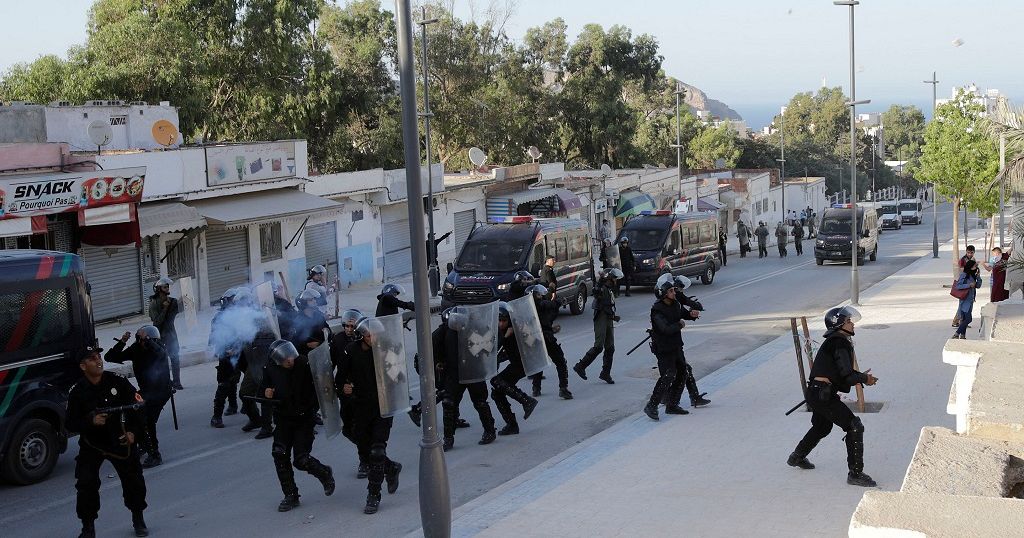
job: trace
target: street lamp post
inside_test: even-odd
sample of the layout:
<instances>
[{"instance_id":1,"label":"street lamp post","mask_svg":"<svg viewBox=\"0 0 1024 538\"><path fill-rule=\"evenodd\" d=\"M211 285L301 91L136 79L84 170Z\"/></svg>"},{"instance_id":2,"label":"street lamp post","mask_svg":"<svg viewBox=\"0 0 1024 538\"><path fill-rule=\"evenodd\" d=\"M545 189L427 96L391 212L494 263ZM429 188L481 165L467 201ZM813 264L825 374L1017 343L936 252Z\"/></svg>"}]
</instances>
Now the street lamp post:
<instances>
[{"instance_id":1,"label":"street lamp post","mask_svg":"<svg viewBox=\"0 0 1024 538\"><path fill-rule=\"evenodd\" d=\"M784 226L786 224L787 216L785 203L786 189L785 159L784 130L785 123L784 118L786 107L782 107L780 114L781 121L780 140L780 150L781 154L780 159L776 159L781 163L781 205Z\"/></svg>"},{"instance_id":2,"label":"street lamp post","mask_svg":"<svg viewBox=\"0 0 1024 538\"><path fill-rule=\"evenodd\" d=\"M844 193L843 185L842 184L842 179L843 169L842 165L836 165L836 168L839 172L839 188L837 192L837 203L844 203L846 200L839 200L838 197L841 193Z\"/></svg>"},{"instance_id":3,"label":"street lamp post","mask_svg":"<svg viewBox=\"0 0 1024 538\"><path fill-rule=\"evenodd\" d=\"M435 242L432 172L431 167L431 119L433 115L430 111L427 48L427 26L439 21L435 18L427 20L426 13L426 7L422 5L422 18L417 24L422 28L422 63L424 111L418 115L424 119L425 141L425 152L428 187L427 207L428 221L427 246L429 287L431 296L435 296L439 290L439 271L437 257L437 250Z\"/></svg>"},{"instance_id":4,"label":"street lamp post","mask_svg":"<svg viewBox=\"0 0 1024 538\"><path fill-rule=\"evenodd\" d=\"M846 103L850 108L850 137L851 153L850 157L851 179L851 256L851 286L850 301L852 305L859 305L859 283L858 264L859 242L860 236L857 223L857 191L856 168L856 105L861 104L868 104L870 100L856 101L855 66L855 34L854 13L855 7L860 2L856 0L834 0L834 5L849 6L849 42L850 64L850 100Z\"/></svg>"},{"instance_id":5,"label":"street lamp post","mask_svg":"<svg viewBox=\"0 0 1024 538\"><path fill-rule=\"evenodd\" d=\"M935 183L933 182L932 200L933 204L933 258L938 258L939 247L937 231L937 190L935 187ZM937 80L936 73L933 71L932 79L927 81L923 81L924 83L932 85L933 93L933 114L932 121L935 121L935 116L937 104L937 97L936 88L939 81Z\"/></svg>"},{"instance_id":6,"label":"street lamp post","mask_svg":"<svg viewBox=\"0 0 1024 538\"><path fill-rule=\"evenodd\" d=\"M683 174L681 166L682 151L681 138L680 109L680 102L681 96L685 93L678 81L674 93L676 100L675 106L676 108L676 143L670 147L677 149L677 172L679 187L679 201L683 196Z\"/></svg>"},{"instance_id":7,"label":"street lamp post","mask_svg":"<svg viewBox=\"0 0 1024 538\"><path fill-rule=\"evenodd\" d=\"M427 257L424 225L419 202L423 196L421 177L416 98L411 13L410 0L396 0L396 26L398 41L398 61L402 110L402 132L405 161L413 269L414 301L419 307L415 311L417 344L420 358L420 394L424 404L422 408L422 439L420 443L419 476L419 500L423 535L429 538L448 538L451 532L451 509L450 490L443 450L438 433L436 407L434 398L436 386L431 337L427 267Z\"/></svg>"}]
</instances>

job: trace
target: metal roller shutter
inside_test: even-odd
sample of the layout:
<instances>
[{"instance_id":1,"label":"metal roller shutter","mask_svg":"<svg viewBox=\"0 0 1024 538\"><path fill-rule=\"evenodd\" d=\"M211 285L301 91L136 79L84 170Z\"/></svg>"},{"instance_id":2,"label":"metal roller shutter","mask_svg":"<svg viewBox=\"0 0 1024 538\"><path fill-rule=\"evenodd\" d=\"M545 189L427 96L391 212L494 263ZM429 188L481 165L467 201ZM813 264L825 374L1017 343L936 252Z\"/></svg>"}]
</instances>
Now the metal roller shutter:
<instances>
[{"instance_id":1,"label":"metal roller shutter","mask_svg":"<svg viewBox=\"0 0 1024 538\"><path fill-rule=\"evenodd\" d=\"M320 264L327 268L327 278L325 282L329 285L335 281L338 273L338 255L336 229L336 221L312 225L307 225L304 232L305 250L305 256L307 268Z\"/></svg>"},{"instance_id":2,"label":"metal roller shutter","mask_svg":"<svg viewBox=\"0 0 1024 538\"><path fill-rule=\"evenodd\" d=\"M461 251L461 249L474 227L476 222L476 213L474 208L469 210L462 211L454 213L454 244L457 256Z\"/></svg>"},{"instance_id":3,"label":"metal roller shutter","mask_svg":"<svg viewBox=\"0 0 1024 538\"><path fill-rule=\"evenodd\" d=\"M142 285L139 262L139 250L135 248L106 249L98 247L82 247L82 257L84 262L86 278L90 286L94 321L99 322L140 314L143 310L142 297L140 291Z\"/></svg>"},{"instance_id":4,"label":"metal roller shutter","mask_svg":"<svg viewBox=\"0 0 1024 538\"><path fill-rule=\"evenodd\" d=\"M382 210L382 222L384 257L384 269L385 279L404 276L412 273L411 249L409 224L406 204L397 204L386 207Z\"/></svg>"},{"instance_id":5,"label":"metal roller shutter","mask_svg":"<svg viewBox=\"0 0 1024 538\"><path fill-rule=\"evenodd\" d=\"M248 283L250 278L249 271L249 245L247 229L208 231L206 236L209 289L211 303L216 303L224 292L231 287Z\"/></svg>"}]
</instances>

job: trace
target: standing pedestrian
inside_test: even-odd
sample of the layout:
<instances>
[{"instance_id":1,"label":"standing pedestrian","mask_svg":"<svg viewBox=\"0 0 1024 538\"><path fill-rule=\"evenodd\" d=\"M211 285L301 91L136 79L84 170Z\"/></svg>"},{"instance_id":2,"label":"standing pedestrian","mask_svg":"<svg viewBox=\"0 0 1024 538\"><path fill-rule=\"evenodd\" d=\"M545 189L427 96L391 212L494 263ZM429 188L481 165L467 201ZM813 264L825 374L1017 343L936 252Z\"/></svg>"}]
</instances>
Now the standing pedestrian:
<instances>
[{"instance_id":1,"label":"standing pedestrian","mask_svg":"<svg viewBox=\"0 0 1024 538\"><path fill-rule=\"evenodd\" d=\"M603 239L601 245L599 256L599 260L601 263L603 269L611 267L610 261L608 257L607 251L612 245L611 239Z\"/></svg>"},{"instance_id":2,"label":"standing pedestrian","mask_svg":"<svg viewBox=\"0 0 1024 538\"><path fill-rule=\"evenodd\" d=\"M854 369L855 353L852 338L855 333L855 324L861 317L859 312L851 306L830 309L825 317L826 332L824 341L818 351L813 362L805 395L806 402L812 410L811 427L787 459L787 465L807 470L816 468L806 457L831 431L834 423L844 430L847 453L848 471L847 484L868 487L876 486L875 480L863 472L864 462L863 423L838 397L839 392L848 393L852 387L858 384L874 385L878 379L868 370L862 373Z\"/></svg>"},{"instance_id":3,"label":"standing pedestrian","mask_svg":"<svg viewBox=\"0 0 1024 538\"><path fill-rule=\"evenodd\" d=\"M180 380L180 358L179 343L175 327L175 319L180 310L178 299L170 297L170 287L173 281L166 277L162 277L153 285L154 293L150 298L148 312L153 325L159 330L161 337L161 342L164 346L170 362L172 384L173 390L183 390Z\"/></svg>"},{"instance_id":4,"label":"standing pedestrian","mask_svg":"<svg viewBox=\"0 0 1024 538\"><path fill-rule=\"evenodd\" d=\"M631 296L630 291L632 276L635 270L635 260L630 246L628 237L623 236L619 242L619 250L621 267L623 274L622 282L625 288L624 292L627 297ZM724 253L723 255L723 264L724 262Z\"/></svg>"},{"instance_id":5,"label":"standing pedestrian","mask_svg":"<svg viewBox=\"0 0 1024 538\"><path fill-rule=\"evenodd\" d=\"M992 255L989 260L984 266L991 274L990 285L991 283L990 298L990 302L998 302L1003 301L1009 298L1009 291L1005 288L1006 270L1007 263L1010 256L1009 252L1004 253L1000 247L994 247L992 250Z\"/></svg>"},{"instance_id":6,"label":"standing pedestrian","mask_svg":"<svg viewBox=\"0 0 1024 538\"><path fill-rule=\"evenodd\" d=\"M745 257L747 252L751 252L750 244L750 240L752 236L751 231L743 221L737 221L737 236L740 246L740 254L741 258Z\"/></svg>"},{"instance_id":7,"label":"standing pedestrian","mask_svg":"<svg viewBox=\"0 0 1024 538\"><path fill-rule=\"evenodd\" d=\"M539 276L540 283L544 285L557 294L557 277L554 271L555 258L552 256L547 256L543 267Z\"/></svg>"},{"instance_id":8,"label":"standing pedestrian","mask_svg":"<svg viewBox=\"0 0 1024 538\"><path fill-rule=\"evenodd\" d=\"M718 242L720 254L722 261L723 267L727 265L727 254L726 250L727 246L727 236L724 229L720 228L718 238Z\"/></svg>"},{"instance_id":9,"label":"standing pedestrian","mask_svg":"<svg viewBox=\"0 0 1024 538\"><path fill-rule=\"evenodd\" d=\"M952 338L955 339L966 339L965 333L968 326L972 320L972 312L976 296L976 289L981 287L981 278L977 263L974 259L967 259L964 264L963 269L958 278L954 286L954 290L962 293L966 291L965 295L959 299L957 312L959 319L959 325Z\"/></svg>"},{"instance_id":10,"label":"standing pedestrian","mask_svg":"<svg viewBox=\"0 0 1024 538\"><path fill-rule=\"evenodd\" d=\"M759 258L766 258L768 255L767 244L769 232L764 222L760 220L758 228L754 231L757 239L759 251Z\"/></svg>"},{"instance_id":11,"label":"standing pedestrian","mask_svg":"<svg viewBox=\"0 0 1024 538\"><path fill-rule=\"evenodd\" d=\"M796 252L798 256L802 255L803 251L803 247L802 242L804 238L804 232L802 224L796 224L793 229L793 235Z\"/></svg>"},{"instance_id":12,"label":"standing pedestrian","mask_svg":"<svg viewBox=\"0 0 1024 538\"><path fill-rule=\"evenodd\" d=\"M968 245L965 250L965 254L961 256L958 262L958 266L962 271L967 260L974 260L976 250L974 245ZM959 327L961 317L959 307L955 314L952 324L953 327Z\"/></svg>"},{"instance_id":13,"label":"standing pedestrian","mask_svg":"<svg viewBox=\"0 0 1024 538\"><path fill-rule=\"evenodd\" d=\"M122 364L130 360L144 403L143 411L145 420L144 435L139 440L141 449L148 454L142 464L143 468L151 468L163 464L157 436L157 422L164 406L170 398L173 392L167 354L160 340L162 335L154 325L147 325L140 328L135 334L136 341L126 348L131 332L125 332L122 337L106 355L106 361Z\"/></svg>"},{"instance_id":14,"label":"standing pedestrian","mask_svg":"<svg viewBox=\"0 0 1024 538\"><path fill-rule=\"evenodd\" d=\"M535 285L527 290L533 296L544 338L546 351L554 364L556 369L559 385L559 396L563 399L573 399L573 395L568 389L568 368L564 353L554 334L560 331L560 325L554 324L561 306L554 296L554 292L542 285ZM540 396L542 375L530 376L533 381L533 397Z\"/></svg>"},{"instance_id":15,"label":"standing pedestrian","mask_svg":"<svg viewBox=\"0 0 1024 538\"><path fill-rule=\"evenodd\" d=\"M777 245L780 257L785 257L788 255L787 246L788 233L785 224L782 222L778 222L774 234L777 240Z\"/></svg>"},{"instance_id":16,"label":"standing pedestrian","mask_svg":"<svg viewBox=\"0 0 1024 538\"><path fill-rule=\"evenodd\" d=\"M102 347L88 346L79 355L79 366L85 377L73 386L68 397L66 427L69 432L79 434L79 453L75 460L75 487L77 491L76 513L82 523L80 538L95 538L95 523L100 507L100 469L104 461L110 461L120 480L125 506L131 511L135 535L139 537L149 536L143 513L146 508L146 486L136 441L144 435L144 420L136 409L131 408L142 401L134 386L125 378L103 370ZM123 408L115 412L102 410L118 407Z\"/></svg>"},{"instance_id":17,"label":"standing pedestrian","mask_svg":"<svg viewBox=\"0 0 1024 538\"><path fill-rule=\"evenodd\" d=\"M601 372L598 377L609 384L615 384L609 372L612 367L614 352L614 322L619 321L619 316L616 315L614 291L617 279L622 278L623 274L619 269L609 268L603 270L594 291L594 298L592 302L595 340L594 344L581 360L573 366L573 370L583 379L587 380L586 369L602 351L604 352Z\"/></svg>"}]
</instances>

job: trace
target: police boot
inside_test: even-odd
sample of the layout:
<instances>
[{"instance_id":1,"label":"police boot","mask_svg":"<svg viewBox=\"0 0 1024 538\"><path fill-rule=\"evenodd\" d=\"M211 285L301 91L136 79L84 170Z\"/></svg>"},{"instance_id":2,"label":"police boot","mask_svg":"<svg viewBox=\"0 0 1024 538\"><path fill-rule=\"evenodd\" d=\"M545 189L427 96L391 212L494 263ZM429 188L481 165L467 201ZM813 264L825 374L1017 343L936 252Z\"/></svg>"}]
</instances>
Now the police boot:
<instances>
[{"instance_id":1,"label":"police boot","mask_svg":"<svg viewBox=\"0 0 1024 538\"><path fill-rule=\"evenodd\" d=\"M359 462L357 469L357 473L356 475L357 479L363 479L367 478L369 471L369 465L364 462Z\"/></svg>"},{"instance_id":2,"label":"police boot","mask_svg":"<svg viewBox=\"0 0 1024 538\"><path fill-rule=\"evenodd\" d=\"M162 456L158 450L153 450L148 453L146 457L142 463L142 468L151 468L156 467L162 465Z\"/></svg>"},{"instance_id":3,"label":"police boot","mask_svg":"<svg viewBox=\"0 0 1024 538\"><path fill-rule=\"evenodd\" d=\"M300 505L299 496L296 492L296 494L290 494L286 495L279 504L278 509L279 512L286 512Z\"/></svg>"},{"instance_id":4,"label":"police boot","mask_svg":"<svg viewBox=\"0 0 1024 538\"><path fill-rule=\"evenodd\" d=\"M224 428L223 420L222 419L224 412L224 402L222 398L220 398L218 393L215 397L212 417L210 423L211 427L218 428ZM217 392L220 392L219 388Z\"/></svg>"},{"instance_id":5,"label":"police boot","mask_svg":"<svg viewBox=\"0 0 1024 538\"><path fill-rule=\"evenodd\" d=\"M385 480L387 484L387 490L389 494L394 494L397 490L399 486L399 475L402 469L402 464L389 460L385 463Z\"/></svg>"},{"instance_id":6,"label":"police boot","mask_svg":"<svg viewBox=\"0 0 1024 538\"><path fill-rule=\"evenodd\" d=\"M238 414L238 405L236 396L234 392L234 387L232 387L232 390L229 394L228 398L227 409L224 415L226 416L230 416Z\"/></svg>"},{"instance_id":7,"label":"police boot","mask_svg":"<svg viewBox=\"0 0 1024 538\"><path fill-rule=\"evenodd\" d=\"M446 401L442 405L443 433L443 451L447 452L453 448L457 417L457 411L454 406L454 403Z\"/></svg>"},{"instance_id":8,"label":"police boot","mask_svg":"<svg viewBox=\"0 0 1024 538\"><path fill-rule=\"evenodd\" d=\"M532 397L538 397L541 395L542 381L543 377L539 374L535 374L534 376L531 376L532 384Z\"/></svg>"},{"instance_id":9,"label":"police boot","mask_svg":"<svg viewBox=\"0 0 1024 538\"><path fill-rule=\"evenodd\" d=\"M701 407L712 403L709 399L703 398L707 393L700 393L697 387L695 379L692 374L692 371L688 365L686 369L687 380L686 381L686 389L689 394L692 407Z\"/></svg>"},{"instance_id":10,"label":"police boot","mask_svg":"<svg viewBox=\"0 0 1024 538\"><path fill-rule=\"evenodd\" d=\"M413 423L418 427L421 427L422 410L421 403L417 403L412 406L408 412L408 414Z\"/></svg>"},{"instance_id":11,"label":"police boot","mask_svg":"<svg viewBox=\"0 0 1024 538\"><path fill-rule=\"evenodd\" d=\"M506 397L503 393L499 393L497 388L492 396L494 398L495 404L506 425L502 429L498 431L498 435L511 435L518 434L519 430L517 420Z\"/></svg>"},{"instance_id":12,"label":"police boot","mask_svg":"<svg viewBox=\"0 0 1024 538\"><path fill-rule=\"evenodd\" d=\"M132 511L132 520L134 531L136 537L147 537L149 533L142 511Z\"/></svg>"},{"instance_id":13,"label":"police boot","mask_svg":"<svg viewBox=\"0 0 1024 538\"><path fill-rule=\"evenodd\" d=\"M364 514L375 514L379 510L379 506L381 499L380 487L378 487L375 494L373 491L368 493L364 510Z\"/></svg>"},{"instance_id":14,"label":"police boot","mask_svg":"<svg viewBox=\"0 0 1024 538\"><path fill-rule=\"evenodd\" d=\"M275 468L282 490L284 494L284 498L279 505L278 512L286 512L299 505L299 497L297 487L294 478L294 473L287 454L276 452L272 452Z\"/></svg>"},{"instance_id":15,"label":"police boot","mask_svg":"<svg viewBox=\"0 0 1024 538\"><path fill-rule=\"evenodd\" d=\"M82 521L82 529L79 535L79 538L96 538L95 530L94 521Z\"/></svg>"},{"instance_id":16,"label":"police boot","mask_svg":"<svg viewBox=\"0 0 1024 538\"><path fill-rule=\"evenodd\" d=\"M272 413L269 405L261 404L260 407L260 431L256 434L255 439L263 439L273 437L273 432Z\"/></svg>"},{"instance_id":17,"label":"police boot","mask_svg":"<svg viewBox=\"0 0 1024 538\"><path fill-rule=\"evenodd\" d=\"M538 401L524 392L515 385L506 385L505 391L511 398L521 404L524 410L524 420L528 419L537 405Z\"/></svg>"},{"instance_id":18,"label":"police boot","mask_svg":"<svg viewBox=\"0 0 1024 538\"><path fill-rule=\"evenodd\" d=\"M615 382L610 375L610 371L612 367L614 348L605 348L605 352L602 365L602 370L598 377L599 379L604 381L608 384L615 384Z\"/></svg>"},{"instance_id":19,"label":"police boot","mask_svg":"<svg viewBox=\"0 0 1024 538\"><path fill-rule=\"evenodd\" d=\"M797 452L792 452L789 456L787 460L787 465L794 467L798 467L805 470L810 470L815 468L814 464L807 460L806 455L802 455Z\"/></svg>"},{"instance_id":20,"label":"police boot","mask_svg":"<svg viewBox=\"0 0 1024 538\"><path fill-rule=\"evenodd\" d=\"M690 413L686 409L681 408L679 404L683 390L683 386L676 386L673 384L665 392L667 396L662 398L666 406L665 412L668 414L685 415Z\"/></svg>"},{"instance_id":21,"label":"police boot","mask_svg":"<svg viewBox=\"0 0 1024 538\"><path fill-rule=\"evenodd\" d=\"M871 477L863 473L863 452L864 448L863 441L863 425L859 417L853 417L851 427L844 438L846 443L848 455L848 465L849 471L847 481L848 484L866 487L875 487L877 484Z\"/></svg>"},{"instance_id":22,"label":"police boot","mask_svg":"<svg viewBox=\"0 0 1024 538\"><path fill-rule=\"evenodd\" d=\"M250 400L243 400L242 407L242 412L247 416L248 420L246 424L242 428L242 432L250 432L260 427L260 416L258 406Z\"/></svg>"},{"instance_id":23,"label":"police boot","mask_svg":"<svg viewBox=\"0 0 1024 538\"><path fill-rule=\"evenodd\" d=\"M671 385L672 381L672 377L660 376L652 392L651 398L643 410L652 420L659 420L658 410L658 406L664 395Z\"/></svg>"},{"instance_id":24,"label":"police boot","mask_svg":"<svg viewBox=\"0 0 1024 538\"><path fill-rule=\"evenodd\" d=\"M496 438L495 422L489 404L485 401L481 402L474 402L474 407L477 411L480 418L482 427L484 431L477 444L484 445L492 443Z\"/></svg>"}]
</instances>

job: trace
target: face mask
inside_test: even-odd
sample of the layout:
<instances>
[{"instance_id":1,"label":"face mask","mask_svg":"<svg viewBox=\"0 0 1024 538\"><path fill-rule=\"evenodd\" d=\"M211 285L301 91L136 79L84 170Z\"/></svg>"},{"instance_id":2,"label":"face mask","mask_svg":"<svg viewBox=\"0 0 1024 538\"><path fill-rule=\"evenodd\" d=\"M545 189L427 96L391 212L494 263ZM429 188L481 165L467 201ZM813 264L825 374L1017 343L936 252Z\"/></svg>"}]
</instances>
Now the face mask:
<instances>
[{"instance_id":1,"label":"face mask","mask_svg":"<svg viewBox=\"0 0 1024 538\"><path fill-rule=\"evenodd\" d=\"M1002 260L1000 255L994 255L990 258L989 263L991 264L995 264Z\"/></svg>"}]
</instances>

